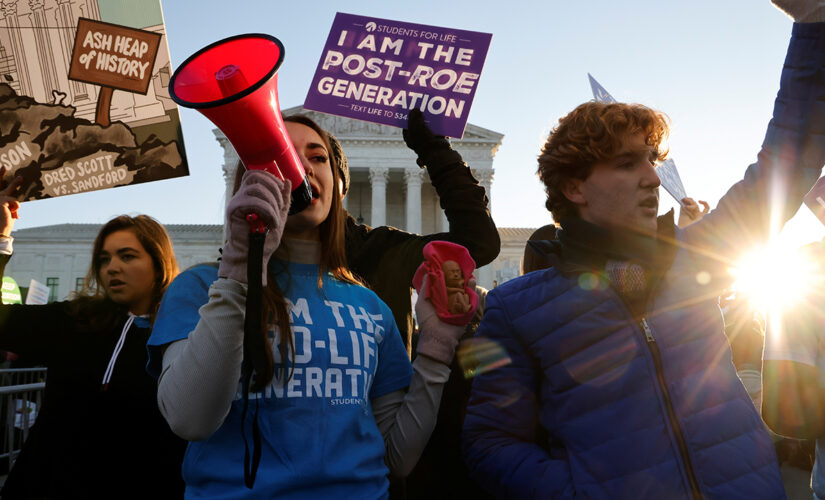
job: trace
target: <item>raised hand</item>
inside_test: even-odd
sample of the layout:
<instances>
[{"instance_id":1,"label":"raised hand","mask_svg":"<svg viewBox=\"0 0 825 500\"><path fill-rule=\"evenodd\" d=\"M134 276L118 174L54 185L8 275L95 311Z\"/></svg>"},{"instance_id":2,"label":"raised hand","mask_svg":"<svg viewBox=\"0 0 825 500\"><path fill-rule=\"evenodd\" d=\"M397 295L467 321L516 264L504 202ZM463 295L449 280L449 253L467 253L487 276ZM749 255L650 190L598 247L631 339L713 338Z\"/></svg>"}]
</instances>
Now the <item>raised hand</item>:
<instances>
[{"instance_id":1,"label":"raised hand","mask_svg":"<svg viewBox=\"0 0 825 500\"><path fill-rule=\"evenodd\" d=\"M268 228L264 246L262 284L266 285L267 264L271 256L279 245L286 221L291 200L291 184L289 180L282 180L265 170L250 170L245 173L240 187L229 203L227 209L228 240L224 246L218 273L220 277L230 278L243 283L247 283L247 264L250 227L245 217L250 213L256 213Z\"/></svg>"},{"instance_id":2,"label":"raised hand","mask_svg":"<svg viewBox=\"0 0 825 500\"><path fill-rule=\"evenodd\" d=\"M17 200L17 192L23 181L22 176L17 176L10 180L6 179L7 168L3 165L0 169L0 205L2 205L2 214L0 214L0 236L10 236L14 226L14 219L18 218L19 203Z\"/></svg>"},{"instance_id":3,"label":"raised hand","mask_svg":"<svg viewBox=\"0 0 825 500\"><path fill-rule=\"evenodd\" d=\"M699 220L710 211L710 205L705 201L699 199L699 203L705 208L700 209L696 201L689 197L686 197L681 200L682 204L679 215L678 226L681 228L685 227Z\"/></svg>"},{"instance_id":4,"label":"raised hand","mask_svg":"<svg viewBox=\"0 0 825 500\"><path fill-rule=\"evenodd\" d=\"M418 155L417 164L422 167L428 164L432 154L451 149L449 142L444 136L435 135L427 125L425 121L423 113L418 109L411 109L409 115L407 128L403 130L402 134L406 145Z\"/></svg>"}]
</instances>

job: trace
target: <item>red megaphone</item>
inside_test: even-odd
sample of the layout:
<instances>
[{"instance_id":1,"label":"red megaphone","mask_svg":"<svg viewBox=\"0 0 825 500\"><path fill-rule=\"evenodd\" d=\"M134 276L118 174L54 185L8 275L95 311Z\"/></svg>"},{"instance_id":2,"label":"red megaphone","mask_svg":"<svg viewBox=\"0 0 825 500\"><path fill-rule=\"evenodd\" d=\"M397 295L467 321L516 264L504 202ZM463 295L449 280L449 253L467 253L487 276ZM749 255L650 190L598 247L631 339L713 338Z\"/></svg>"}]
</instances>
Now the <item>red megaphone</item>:
<instances>
[{"instance_id":1,"label":"red megaphone","mask_svg":"<svg viewBox=\"0 0 825 500\"><path fill-rule=\"evenodd\" d=\"M266 170L283 179L290 179L293 188L289 214L299 213L312 202L312 191L301 162L286 131L280 111L277 90L277 72L284 59L284 47L277 38L263 34L244 34L227 38L208 45L189 57L177 69L170 80L170 95L173 101L184 107L196 109L208 118L224 133L235 149L246 168ZM264 232L262 224L258 221L254 232Z\"/></svg>"}]
</instances>

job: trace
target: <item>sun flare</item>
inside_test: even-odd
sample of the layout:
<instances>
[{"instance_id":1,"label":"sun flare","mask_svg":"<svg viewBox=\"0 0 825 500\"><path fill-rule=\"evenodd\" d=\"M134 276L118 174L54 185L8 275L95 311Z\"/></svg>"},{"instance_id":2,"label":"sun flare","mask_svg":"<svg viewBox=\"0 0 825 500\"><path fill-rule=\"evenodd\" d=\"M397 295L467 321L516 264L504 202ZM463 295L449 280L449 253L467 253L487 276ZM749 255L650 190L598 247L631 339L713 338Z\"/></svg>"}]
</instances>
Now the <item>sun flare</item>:
<instances>
[{"instance_id":1,"label":"sun flare","mask_svg":"<svg viewBox=\"0 0 825 500\"><path fill-rule=\"evenodd\" d=\"M733 286L733 291L744 296L758 309L764 311L787 311L809 295L813 290L816 267L813 262L797 249L779 244L773 244L767 247L759 248L744 256L735 267L729 270L736 280Z\"/></svg>"}]
</instances>

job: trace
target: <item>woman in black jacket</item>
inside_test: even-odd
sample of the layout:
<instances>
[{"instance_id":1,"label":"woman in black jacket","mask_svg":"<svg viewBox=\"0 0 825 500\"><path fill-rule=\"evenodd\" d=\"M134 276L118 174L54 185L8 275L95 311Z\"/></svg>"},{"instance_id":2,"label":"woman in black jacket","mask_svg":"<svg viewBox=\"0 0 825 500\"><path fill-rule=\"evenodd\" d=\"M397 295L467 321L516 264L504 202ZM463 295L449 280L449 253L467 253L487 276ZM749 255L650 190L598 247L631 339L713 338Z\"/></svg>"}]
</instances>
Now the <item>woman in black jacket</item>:
<instances>
[{"instance_id":1,"label":"woman in black jacket","mask_svg":"<svg viewBox=\"0 0 825 500\"><path fill-rule=\"evenodd\" d=\"M183 484L179 470L186 443L172 434L157 408L155 380L144 371L147 361L146 345L152 320L164 290L178 272L171 242L163 226L146 215L121 216L108 221L95 240L84 292L76 299L42 305L0 305L0 348L17 353L21 360L48 366L44 402L24 446L0 493L3 499L32 498L182 498ZM12 211L18 206L12 195L16 187L16 182L0 192L0 272L11 256Z\"/></svg>"},{"instance_id":2,"label":"woman in black jacket","mask_svg":"<svg viewBox=\"0 0 825 500\"><path fill-rule=\"evenodd\" d=\"M431 182L436 191L449 224L449 231L425 235L414 234L388 226L372 227L359 223L349 214L346 223L346 254L348 265L390 307L409 354L415 358L417 336L413 336L413 320L410 294L412 278L423 259L423 247L431 241L442 240L459 244L467 248L478 268L487 265L499 255L500 237L488 208L488 197L459 153L453 149L446 137L434 135L419 109L410 111L407 129L403 131L404 142L417 154L417 165L426 169ZM390 498L419 499L450 498L456 495L482 495L476 484L470 479L460 455L458 438L468 393L468 383L454 359L451 376L444 389L438 421L433 434L416 467L405 480L394 480L390 489ZM331 148L343 180L342 191L346 193L348 178L346 155L332 134L327 133Z\"/></svg>"}]
</instances>

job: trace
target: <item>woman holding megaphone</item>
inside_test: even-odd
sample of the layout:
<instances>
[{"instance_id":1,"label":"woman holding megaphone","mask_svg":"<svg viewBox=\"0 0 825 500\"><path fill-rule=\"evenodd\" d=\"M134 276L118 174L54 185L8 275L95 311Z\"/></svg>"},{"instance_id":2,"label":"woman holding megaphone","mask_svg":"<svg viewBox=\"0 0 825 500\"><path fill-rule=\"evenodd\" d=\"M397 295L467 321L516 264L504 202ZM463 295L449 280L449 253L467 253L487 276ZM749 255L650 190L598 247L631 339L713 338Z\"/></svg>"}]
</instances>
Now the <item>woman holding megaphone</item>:
<instances>
[{"instance_id":1,"label":"woman holding megaphone","mask_svg":"<svg viewBox=\"0 0 825 500\"><path fill-rule=\"evenodd\" d=\"M228 240L219 266L201 265L184 272L172 283L161 305L150 343L150 368L159 373L159 407L175 433L191 442L182 465L188 496L195 498L385 498L388 494L388 474L403 477L413 468L434 427L442 388L450 373L449 365L463 328L438 321L428 301L420 300L416 307L421 327L415 362L411 365L390 308L348 270L345 252L345 218L339 186L340 174L325 131L305 116L285 117L286 130L306 172L313 198L306 210L287 216L292 185L265 171L247 171L227 210ZM263 258L264 273L263 347L265 360L250 379L242 376L249 231L246 214L255 212L268 227Z\"/></svg>"}]
</instances>

